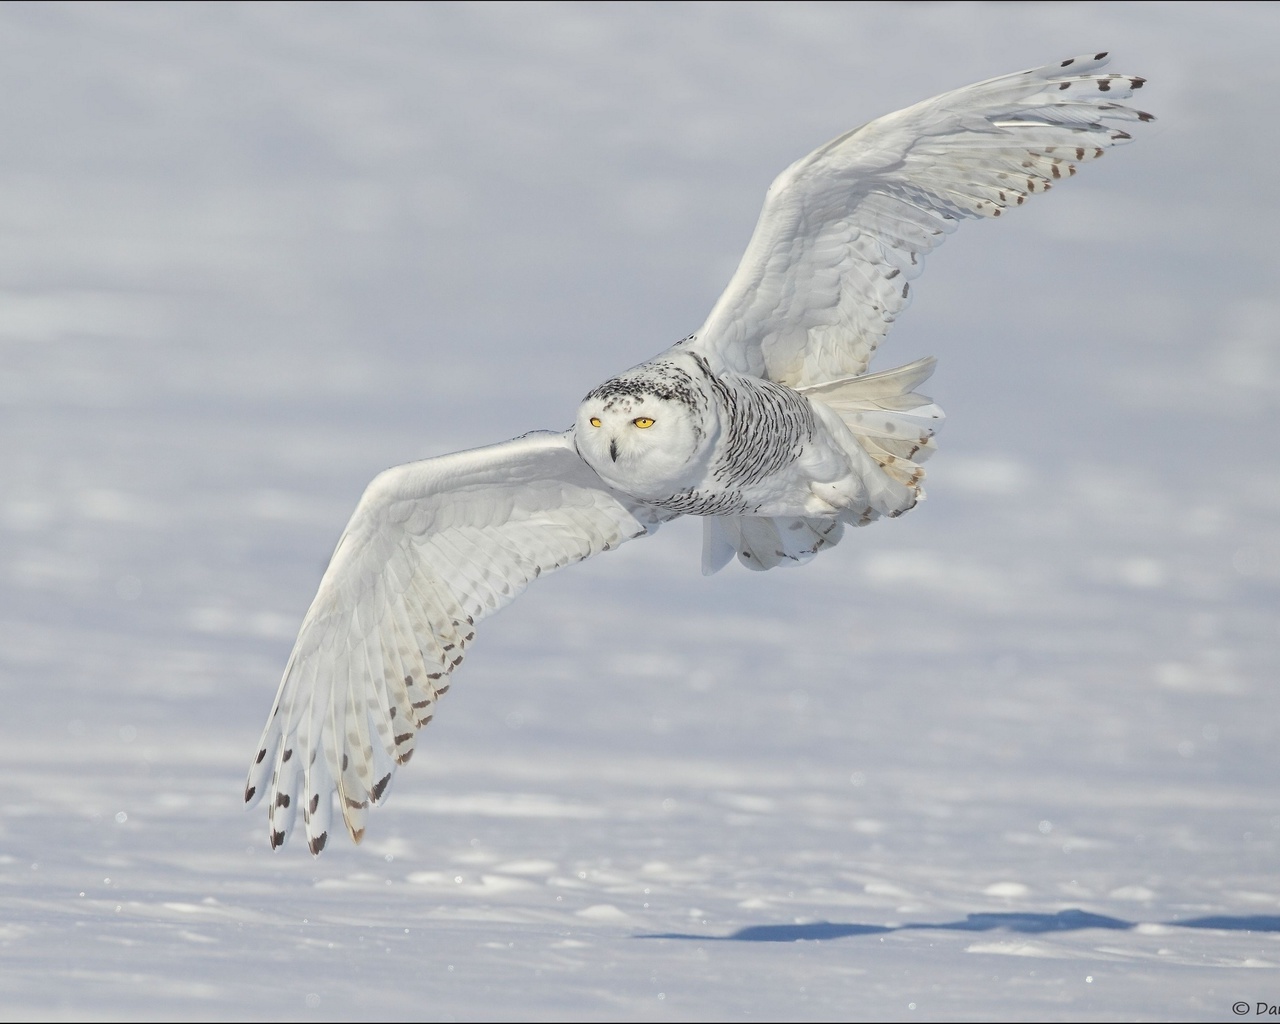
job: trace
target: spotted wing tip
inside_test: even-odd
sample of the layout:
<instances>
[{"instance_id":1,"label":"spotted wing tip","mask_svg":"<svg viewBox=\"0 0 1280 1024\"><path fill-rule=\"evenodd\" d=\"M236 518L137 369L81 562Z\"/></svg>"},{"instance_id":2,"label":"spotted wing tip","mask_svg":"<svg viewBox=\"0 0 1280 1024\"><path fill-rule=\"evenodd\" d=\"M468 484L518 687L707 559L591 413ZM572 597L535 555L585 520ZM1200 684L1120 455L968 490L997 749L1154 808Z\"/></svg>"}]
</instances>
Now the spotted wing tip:
<instances>
[{"instance_id":1,"label":"spotted wing tip","mask_svg":"<svg viewBox=\"0 0 1280 1024\"><path fill-rule=\"evenodd\" d=\"M1081 60L1103 61L1107 59L1109 55L1109 51L1101 51L1093 54L1092 57L1086 56L1072 56L1059 62L1059 67L1066 68Z\"/></svg>"}]
</instances>

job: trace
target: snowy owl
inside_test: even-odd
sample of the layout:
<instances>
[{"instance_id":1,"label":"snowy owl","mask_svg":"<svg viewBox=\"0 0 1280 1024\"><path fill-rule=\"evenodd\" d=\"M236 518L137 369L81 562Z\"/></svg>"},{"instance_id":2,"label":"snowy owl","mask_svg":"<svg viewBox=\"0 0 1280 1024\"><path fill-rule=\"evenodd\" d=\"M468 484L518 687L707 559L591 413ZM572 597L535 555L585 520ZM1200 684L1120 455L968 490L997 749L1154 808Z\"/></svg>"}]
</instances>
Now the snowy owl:
<instances>
[{"instance_id":1,"label":"snowy owl","mask_svg":"<svg viewBox=\"0 0 1280 1024\"><path fill-rule=\"evenodd\" d=\"M704 517L703 571L714 572L735 556L751 570L800 563L839 541L845 528L900 515L916 504L941 411L916 390L934 369L930 358L878 373L866 373L877 345L906 306L924 258L963 218L998 217L1131 137L1115 123L1150 121L1152 116L1118 103L1144 84L1142 77L1101 73L1108 56L1101 52L971 85L884 116L827 143L786 169L772 184L743 260L702 327L655 358L602 383L587 395L566 432L539 431L502 443L389 469L371 482L343 533L302 624L247 780L246 803L267 796L271 846L285 842L300 804L310 850L317 855L328 841L334 792L349 834L360 841L369 807L384 798L395 767L406 762L482 619L506 605L539 576L653 532L661 523L687 513Z\"/></svg>"}]
</instances>

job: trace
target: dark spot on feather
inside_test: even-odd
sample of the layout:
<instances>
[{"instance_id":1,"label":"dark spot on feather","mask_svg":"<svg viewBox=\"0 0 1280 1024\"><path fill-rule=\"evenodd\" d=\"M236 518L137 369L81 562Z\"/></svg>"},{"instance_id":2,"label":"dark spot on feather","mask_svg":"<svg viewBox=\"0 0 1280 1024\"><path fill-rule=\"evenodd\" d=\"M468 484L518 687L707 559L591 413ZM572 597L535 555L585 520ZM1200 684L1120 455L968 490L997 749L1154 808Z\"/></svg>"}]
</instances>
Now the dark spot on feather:
<instances>
[{"instance_id":1,"label":"dark spot on feather","mask_svg":"<svg viewBox=\"0 0 1280 1024\"><path fill-rule=\"evenodd\" d=\"M1109 52L1104 51L1099 53L1095 54L1094 59L1097 60L1101 60L1107 57Z\"/></svg>"},{"instance_id":2,"label":"dark spot on feather","mask_svg":"<svg viewBox=\"0 0 1280 1024\"><path fill-rule=\"evenodd\" d=\"M277 848L283 844L285 840L285 833L281 831L273 831L271 834L271 846L273 849Z\"/></svg>"},{"instance_id":3,"label":"dark spot on feather","mask_svg":"<svg viewBox=\"0 0 1280 1024\"><path fill-rule=\"evenodd\" d=\"M380 800L388 785L391 779L391 774L388 773L376 783L372 790L372 794L374 801Z\"/></svg>"},{"instance_id":4,"label":"dark spot on feather","mask_svg":"<svg viewBox=\"0 0 1280 1024\"><path fill-rule=\"evenodd\" d=\"M436 695L439 696L444 694L448 692L450 688L450 683L436 689Z\"/></svg>"},{"instance_id":5,"label":"dark spot on feather","mask_svg":"<svg viewBox=\"0 0 1280 1024\"><path fill-rule=\"evenodd\" d=\"M409 750L402 755L397 756L396 760L398 765L404 765L410 760L413 754L413 750Z\"/></svg>"},{"instance_id":6,"label":"dark spot on feather","mask_svg":"<svg viewBox=\"0 0 1280 1024\"><path fill-rule=\"evenodd\" d=\"M1141 77L1135 77L1130 80L1131 89L1141 89L1146 82L1146 79Z\"/></svg>"},{"instance_id":7,"label":"dark spot on feather","mask_svg":"<svg viewBox=\"0 0 1280 1024\"><path fill-rule=\"evenodd\" d=\"M887 279L892 279L900 275L901 271L900 269L896 268L889 272L886 276Z\"/></svg>"},{"instance_id":8,"label":"dark spot on feather","mask_svg":"<svg viewBox=\"0 0 1280 1024\"><path fill-rule=\"evenodd\" d=\"M432 700L428 699L420 702L414 702L412 705L415 710L420 710L427 707L431 705L431 701Z\"/></svg>"},{"instance_id":9,"label":"dark spot on feather","mask_svg":"<svg viewBox=\"0 0 1280 1024\"><path fill-rule=\"evenodd\" d=\"M458 667L462 663L463 659L461 656L452 661L450 667L452 669Z\"/></svg>"},{"instance_id":10,"label":"dark spot on feather","mask_svg":"<svg viewBox=\"0 0 1280 1024\"><path fill-rule=\"evenodd\" d=\"M309 807L309 814L314 815L317 811L320 798L320 794L316 793L312 795Z\"/></svg>"},{"instance_id":11,"label":"dark spot on feather","mask_svg":"<svg viewBox=\"0 0 1280 1024\"><path fill-rule=\"evenodd\" d=\"M475 636L475 632L469 632L464 639L468 642L472 641Z\"/></svg>"},{"instance_id":12,"label":"dark spot on feather","mask_svg":"<svg viewBox=\"0 0 1280 1024\"><path fill-rule=\"evenodd\" d=\"M1138 117L1141 122L1149 122L1155 120L1154 115L1144 111L1138 111Z\"/></svg>"},{"instance_id":13,"label":"dark spot on feather","mask_svg":"<svg viewBox=\"0 0 1280 1024\"><path fill-rule=\"evenodd\" d=\"M428 673L427 679L432 681L440 679L443 675L443 673Z\"/></svg>"},{"instance_id":14,"label":"dark spot on feather","mask_svg":"<svg viewBox=\"0 0 1280 1024\"><path fill-rule=\"evenodd\" d=\"M403 734L399 734L395 736L395 743L397 746L407 741L413 740L413 733L405 733Z\"/></svg>"},{"instance_id":15,"label":"dark spot on feather","mask_svg":"<svg viewBox=\"0 0 1280 1024\"><path fill-rule=\"evenodd\" d=\"M255 764L260 764L264 760L266 752L265 747L259 751L255 760Z\"/></svg>"},{"instance_id":16,"label":"dark spot on feather","mask_svg":"<svg viewBox=\"0 0 1280 1024\"><path fill-rule=\"evenodd\" d=\"M1074 63L1075 59L1074 57L1065 60L1061 62L1060 67L1067 67Z\"/></svg>"},{"instance_id":17,"label":"dark spot on feather","mask_svg":"<svg viewBox=\"0 0 1280 1024\"><path fill-rule=\"evenodd\" d=\"M907 298L909 292L910 286L910 282L905 282L901 294L904 299Z\"/></svg>"},{"instance_id":18,"label":"dark spot on feather","mask_svg":"<svg viewBox=\"0 0 1280 1024\"><path fill-rule=\"evenodd\" d=\"M256 792L256 787L250 786L246 788L244 800L245 798L245 802L250 801L253 797Z\"/></svg>"},{"instance_id":19,"label":"dark spot on feather","mask_svg":"<svg viewBox=\"0 0 1280 1024\"><path fill-rule=\"evenodd\" d=\"M319 855L324 848L327 842L327 832L322 832L316 838L307 840L310 852L314 855Z\"/></svg>"},{"instance_id":20,"label":"dark spot on feather","mask_svg":"<svg viewBox=\"0 0 1280 1024\"><path fill-rule=\"evenodd\" d=\"M276 806L284 808L288 808L291 801L289 794L283 793L278 793L276 797Z\"/></svg>"},{"instance_id":21,"label":"dark spot on feather","mask_svg":"<svg viewBox=\"0 0 1280 1024\"><path fill-rule=\"evenodd\" d=\"M349 764L349 760L348 756L345 752L342 757L341 769L344 773L348 770Z\"/></svg>"},{"instance_id":22,"label":"dark spot on feather","mask_svg":"<svg viewBox=\"0 0 1280 1024\"><path fill-rule=\"evenodd\" d=\"M1111 83L1109 79L1102 79L1097 82L1099 91L1104 92L1110 91Z\"/></svg>"},{"instance_id":23,"label":"dark spot on feather","mask_svg":"<svg viewBox=\"0 0 1280 1024\"><path fill-rule=\"evenodd\" d=\"M290 760L293 754L292 747L284 751L282 758L282 762L286 762Z\"/></svg>"},{"instance_id":24,"label":"dark spot on feather","mask_svg":"<svg viewBox=\"0 0 1280 1024\"><path fill-rule=\"evenodd\" d=\"M1051 173L1055 179L1061 179L1061 171L1059 165L1055 162L1051 167Z\"/></svg>"},{"instance_id":25,"label":"dark spot on feather","mask_svg":"<svg viewBox=\"0 0 1280 1024\"><path fill-rule=\"evenodd\" d=\"M367 808L368 804L367 801L360 801L345 797L344 801L347 807L354 809L362 809Z\"/></svg>"},{"instance_id":26,"label":"dark spot on feather","mask_svg":"<svg viewBox=\"0 0 1280 1024\"><path fill-rule=\"evenodd\" d=\"M1070 82L1063 82L1059 84L1059 90L1065 90L1069 89L1072 83Z\"/></svg>"}]
</instances>

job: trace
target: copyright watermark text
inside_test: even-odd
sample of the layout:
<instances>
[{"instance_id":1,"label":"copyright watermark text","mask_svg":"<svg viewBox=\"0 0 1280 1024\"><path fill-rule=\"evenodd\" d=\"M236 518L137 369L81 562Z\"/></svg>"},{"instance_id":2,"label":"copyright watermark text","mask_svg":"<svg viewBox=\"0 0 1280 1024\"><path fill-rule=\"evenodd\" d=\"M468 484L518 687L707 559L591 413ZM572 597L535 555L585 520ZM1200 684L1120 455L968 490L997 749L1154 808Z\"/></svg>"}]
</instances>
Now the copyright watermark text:
<instances>
[{"instance_id":1,"label":"copyright watermark text","mask_svg":"<svg viewBox=\"0 0 1280 1024\"><path fill-rule=\"evenodd\" d=\"M1271 1004L1264 1001L1252 1002L1241 1000L1234 1003L1231 1008L1233 1013L1238 1016L1248 1016L1246 1015L1280 1017L1280 1004Z\"/></svg>"}]
</instances>

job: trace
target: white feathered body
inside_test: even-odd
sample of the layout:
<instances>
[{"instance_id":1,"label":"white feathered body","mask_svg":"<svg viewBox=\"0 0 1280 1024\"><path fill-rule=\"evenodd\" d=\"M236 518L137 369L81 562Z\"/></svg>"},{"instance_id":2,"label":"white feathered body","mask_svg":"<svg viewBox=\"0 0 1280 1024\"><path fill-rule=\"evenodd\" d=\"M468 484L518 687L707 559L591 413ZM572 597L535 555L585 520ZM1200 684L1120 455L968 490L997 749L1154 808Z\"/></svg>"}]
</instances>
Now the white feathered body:
<instances>
[{"instance_id":1,"label":"white feathered body","mask_svg":"<svg viewBox=\"0 0 1280 1024\"><path fill-rule=\"evenodd\" d=\"M882 515L897 517L922 497L920 464L933 450L932 436L942 411L911 389L931 373L932 359L885 373L848 378L800 390L767 380L730 371L715 372L707 359L691 350L696 335L662 355L600 385L581 404L574 428L575 445L586 463L610 486L667 513L715 517L709 524L705 570L715 571L734 553L750 568L763 569L787 562L801 562L837 539L843 524L864 525Z\"/></svg>"},{"instance_id":2,"label":"white feathered body","mask_svg":"<svg viewBox=\"0 0 1280 1024\"><path fill-rule=\"evenodd\" d=\"M978 83L877 119L818 148L775 179L739 268L700 330L661 355L605 382L587 395L567 432L538 431L504 443L391 469L374 479L355 510L302 625L249 775L246 802L268 795L271 845L283 843L301 805L310 850L317 854L327 841L334 792L350 836L361 839L368 807L384 797L396 766L406 761L482 618L503 607L538 576L644 535L675 515L696 514L704 521L703 570L713 572L735 556L753 570L800 563L839 540L844 528L898 515L915 505L941 411L915 389L933 372L931 358L877 374L866 372L875 349L906 306L925 257L965 218L994 217L1075 174L1078 166L1131 137L1114 122L1148 121L1152 116L1121 104L1144 80L1097 72L1107 61L1105 52Z\"/></svg>"}]
</instances>

